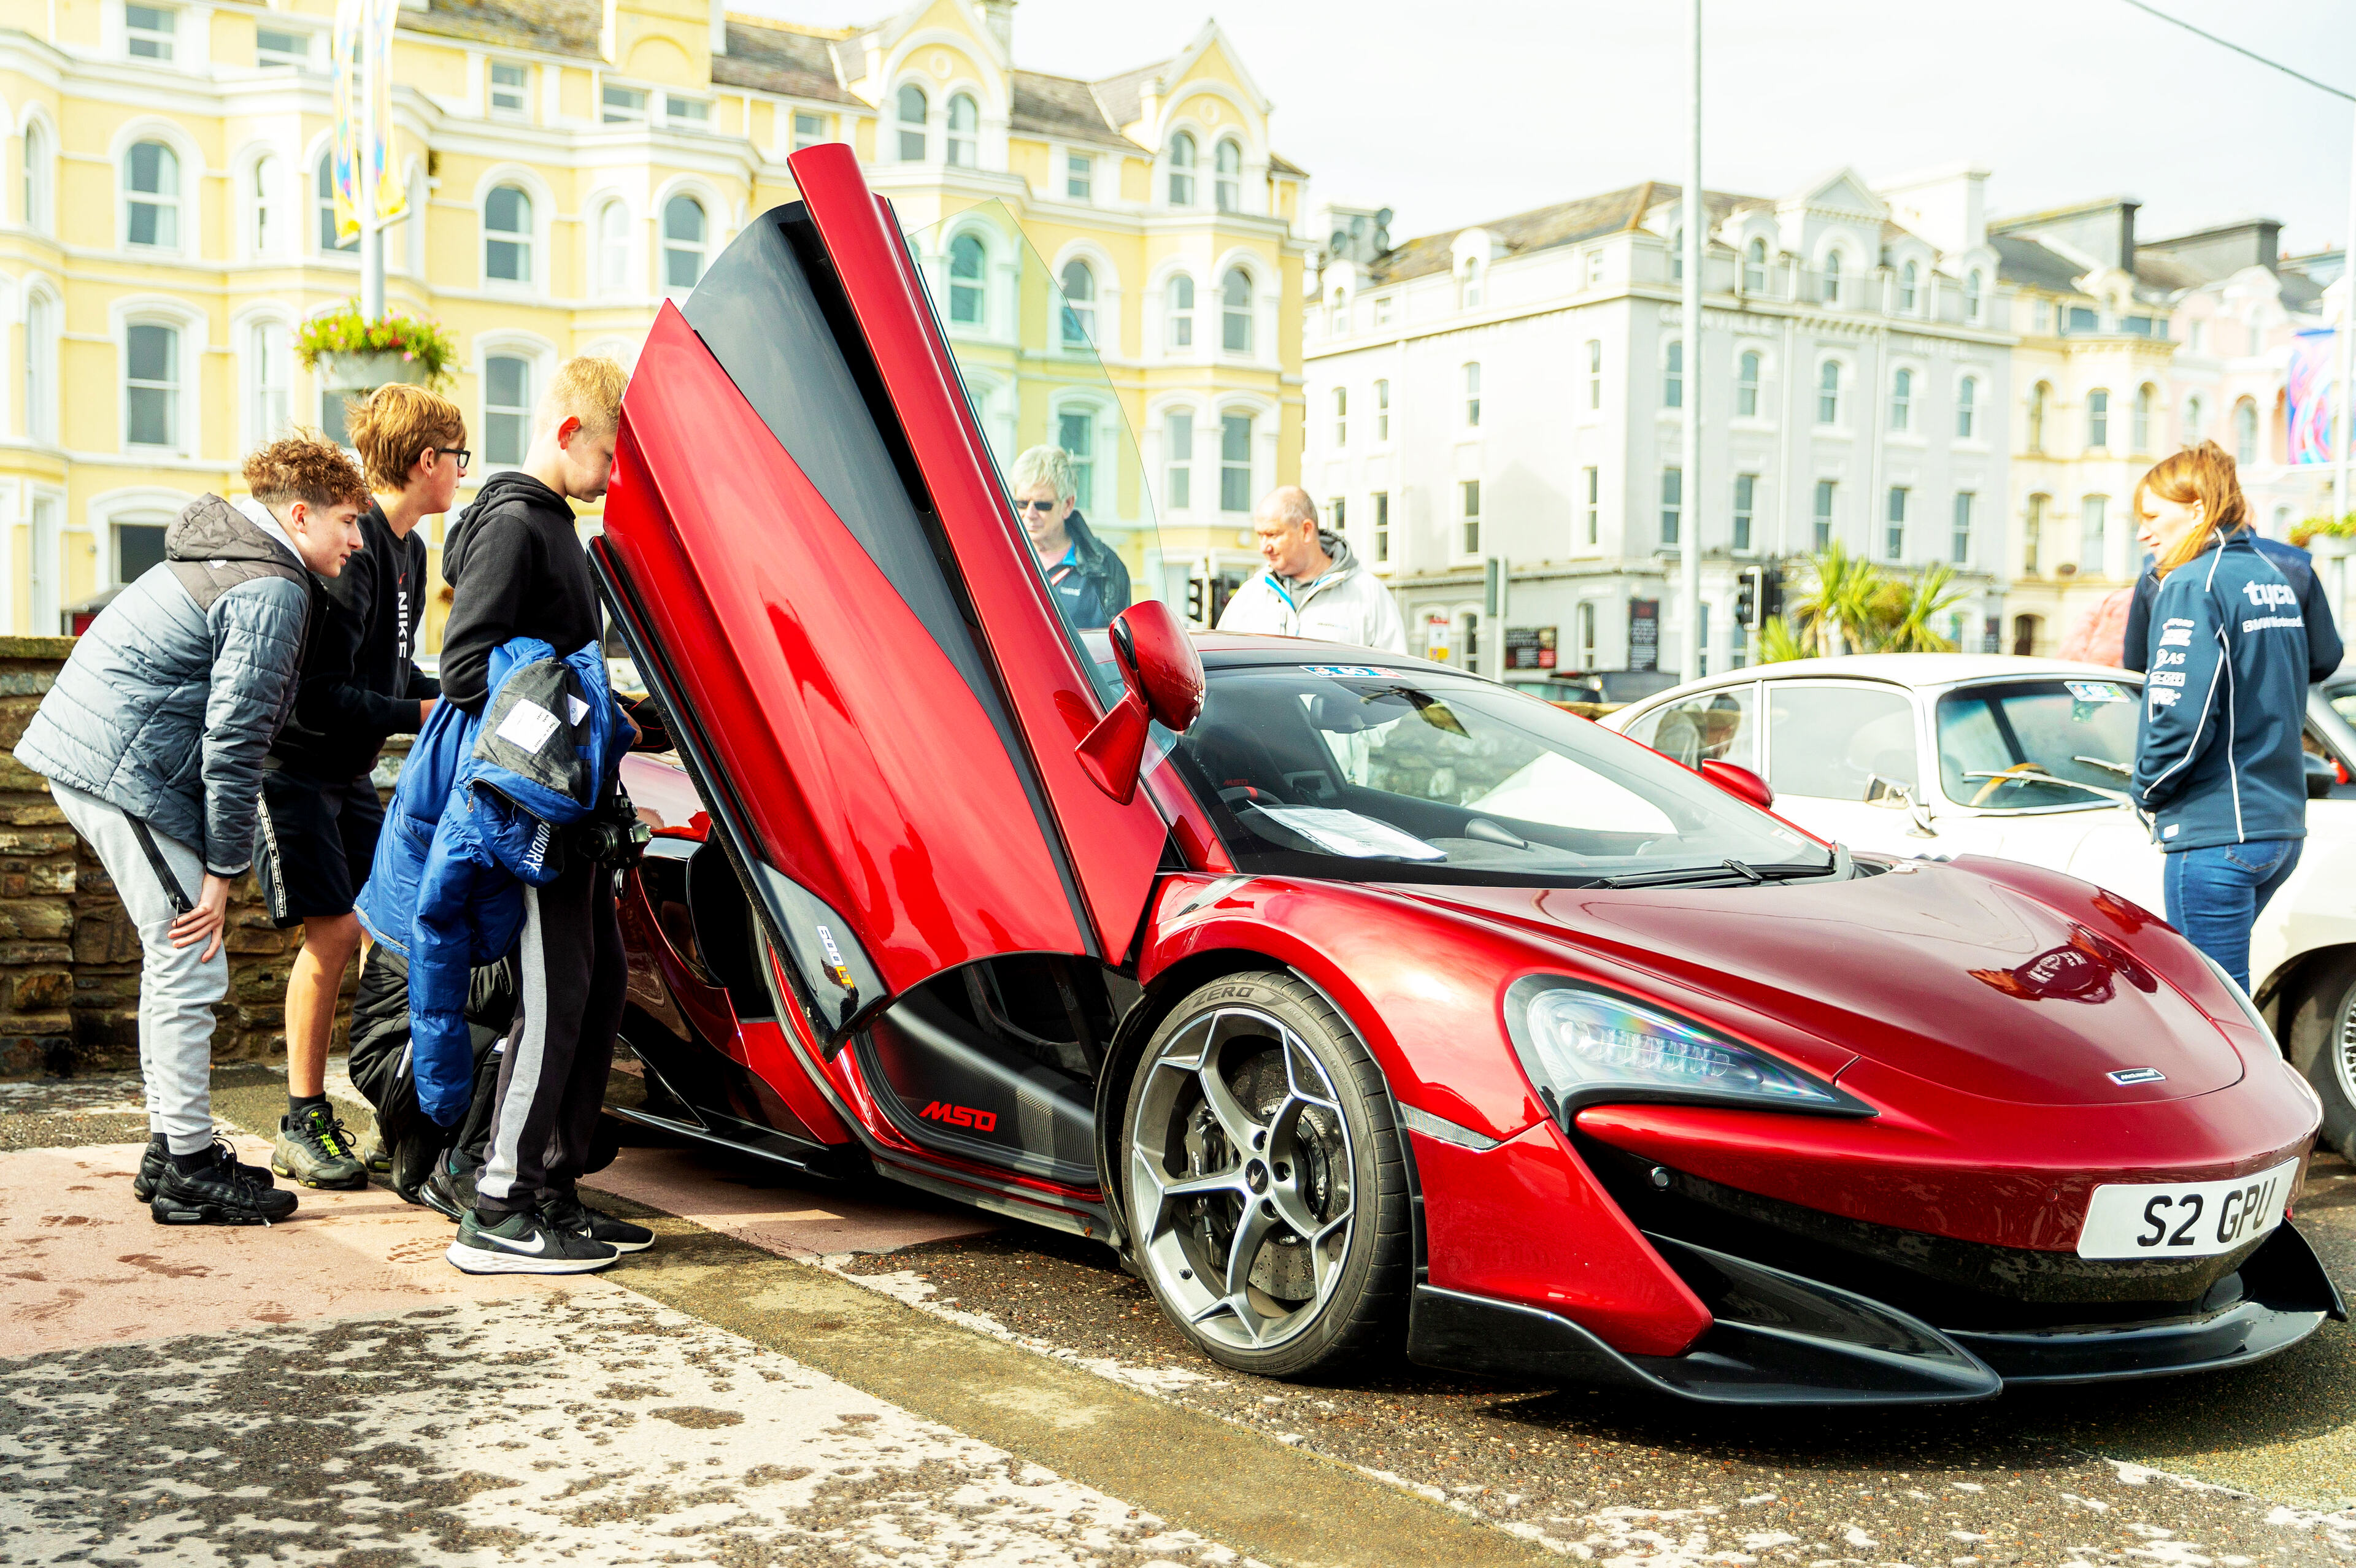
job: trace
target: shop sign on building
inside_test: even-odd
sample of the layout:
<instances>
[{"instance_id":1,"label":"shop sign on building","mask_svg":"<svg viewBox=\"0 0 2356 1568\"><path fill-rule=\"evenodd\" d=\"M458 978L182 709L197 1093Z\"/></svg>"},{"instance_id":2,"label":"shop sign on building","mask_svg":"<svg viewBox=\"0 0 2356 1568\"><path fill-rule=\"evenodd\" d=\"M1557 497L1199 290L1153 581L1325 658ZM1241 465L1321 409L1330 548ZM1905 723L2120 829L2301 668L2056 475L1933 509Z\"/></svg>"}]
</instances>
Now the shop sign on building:
<instances>
[{"instance_id":1,"label":"shop sign on building","mask_svg":"<svg viewBox=\"0 0 2356 1568\"><path fill-rule=\"evenodd\" d=\"M1505 633L1505 667L1507 670L1551 670L1557 667L1558 629L1555 625L1533 628L1508 628Z\"/></svg>"},{"instance_id":2,"label":"shop sign on building","mask_svg":"<svg viewBox=\"0 0 2356 1568\"><path fill-rule=\"evenodd\" d=\"M1649 672L1658 669L1660 602L1656 599L1633 599L1629 602L1628 670Z\"/></svg>"}]
</instances>

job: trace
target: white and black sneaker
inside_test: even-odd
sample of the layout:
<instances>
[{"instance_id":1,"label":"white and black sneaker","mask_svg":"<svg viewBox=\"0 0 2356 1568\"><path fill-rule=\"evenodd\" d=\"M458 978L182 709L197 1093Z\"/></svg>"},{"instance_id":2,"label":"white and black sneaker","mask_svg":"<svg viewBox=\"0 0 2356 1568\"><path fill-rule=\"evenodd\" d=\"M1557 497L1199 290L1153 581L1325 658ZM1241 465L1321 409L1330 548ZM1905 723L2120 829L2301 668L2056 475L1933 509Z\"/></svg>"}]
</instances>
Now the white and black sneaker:
<instances>
[{"instance_id":1,"label":"white and black sneaker","mask_svg":"<svg viewBox=\"0 0 2356 1568\"><path fill-rule=\"evenodd\" d=\"M634 1253L651 1246L656 1234L648 1228L613 1217L584 1205L573 1192L544 1200L538 1210L542 1219L554 1227L612 1247L619 1253Z\"/></svg>"},{"instance_id":2,"label":"white and black sneaker","mask_svg":"<svg viewBox=\"0 0 2356 1568\"><path fill-rule=\"evenodd\" d=\"M460 1271L478 1275L505 1274L553 1275L592 1272L612 1264L620 1254L614 1247L553 1226L531 1211L517 1211L487 1222L479 1211L470 1210L461 1222L457 1235L445 1253L446 1259Z\"/></svg>"}]
</instances>

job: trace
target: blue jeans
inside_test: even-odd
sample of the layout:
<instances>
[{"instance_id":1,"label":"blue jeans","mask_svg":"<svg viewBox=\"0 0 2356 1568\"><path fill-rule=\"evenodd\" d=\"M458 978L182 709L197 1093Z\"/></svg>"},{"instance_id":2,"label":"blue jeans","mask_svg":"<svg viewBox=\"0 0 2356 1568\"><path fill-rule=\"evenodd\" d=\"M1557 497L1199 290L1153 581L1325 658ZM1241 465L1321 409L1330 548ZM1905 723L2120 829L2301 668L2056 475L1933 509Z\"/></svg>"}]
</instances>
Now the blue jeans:
<instances>
[{"instance_id":1,"label":"blue jeans","mask_svg":"<svg viewBox=\"0 0 2356 1568\"><path fill-rule=\"evenodd\" d=\"M2304 839L2282 839L2191 848L2165 854L2164 893L2167 920L2247 990L2250 933L2258 915L2298 863Z\"/></svg>"}]
</instances>

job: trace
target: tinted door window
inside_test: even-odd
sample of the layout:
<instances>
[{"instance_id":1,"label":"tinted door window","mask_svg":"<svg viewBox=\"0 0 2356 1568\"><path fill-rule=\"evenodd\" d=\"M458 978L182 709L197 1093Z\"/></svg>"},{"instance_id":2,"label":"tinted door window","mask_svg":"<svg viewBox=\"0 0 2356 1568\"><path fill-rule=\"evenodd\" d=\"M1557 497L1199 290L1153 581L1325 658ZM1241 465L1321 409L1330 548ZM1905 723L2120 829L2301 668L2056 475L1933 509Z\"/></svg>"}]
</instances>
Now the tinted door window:
<instances>
[{"instance_id":1,"label":"tinted door window","mask_svg":"<svg viewBox=\"0 0 2356 1568\"><path fill-rule=\"evenodd\" d=\"M1904 784L1918 796L1917 746L1912 701L1905 694L1886 688L1768 682L1770 784L1778 794L1861 803L1868 799L1870 777Z\"/></svg>"}]
</instances>

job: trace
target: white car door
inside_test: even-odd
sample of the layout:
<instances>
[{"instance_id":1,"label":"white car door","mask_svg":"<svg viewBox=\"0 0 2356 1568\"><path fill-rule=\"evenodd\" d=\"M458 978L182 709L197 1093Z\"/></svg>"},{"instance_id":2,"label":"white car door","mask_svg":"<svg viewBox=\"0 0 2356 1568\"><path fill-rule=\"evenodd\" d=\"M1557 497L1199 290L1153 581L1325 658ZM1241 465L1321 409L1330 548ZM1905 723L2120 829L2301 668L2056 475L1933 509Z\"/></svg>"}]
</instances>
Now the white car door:
<instances>
[{"instance_id":1,"label":"white car door","mask_svg":"<svg viewBox=\"0 0 2356 1568\"><path fill-rule=\"evenodd\" d=\"M1920 728L1914 693L1887 683L1838 680L1784 679L1762 681L1767 780L1776 795L1775 813L1822 837L1874 853L1912 856L1937 850L1937 840L1922 836L1916 805L1922 801Z\"/></svg>"}]
</instances>

